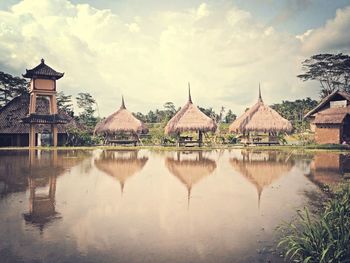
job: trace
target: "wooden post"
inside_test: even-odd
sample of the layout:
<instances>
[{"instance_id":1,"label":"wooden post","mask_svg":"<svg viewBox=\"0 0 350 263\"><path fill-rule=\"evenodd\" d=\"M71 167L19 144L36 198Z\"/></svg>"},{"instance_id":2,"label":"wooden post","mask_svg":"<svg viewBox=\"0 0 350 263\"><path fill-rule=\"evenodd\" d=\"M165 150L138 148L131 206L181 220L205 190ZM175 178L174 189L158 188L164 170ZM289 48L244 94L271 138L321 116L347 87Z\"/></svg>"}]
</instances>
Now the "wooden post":
<instances>
[{"instance_id":1,"label":"wooden post","mask_svg":"<svg viewBox=\"0 0 350 263\"><path fill-rule=\"evenodd\" d=\"M56 124L53 124L52 127L53 144L54 147L57 147L58 137L58 129Z\"/></svg>"},{"instance_id":2,"label":"wooden post","mask_svg":"<svg viewBox=\"0 0 350 263\"><path fill-rule=\"evenodd\" d=\"M199 129L198 136L198 144L200 148L202 145L202 133Z\"/></svg>"},{"instance_id":3,"label":"wooden post","mask_svg":"<svg viewBox=\"0 0 350 263\"><path fill-rule=\"evenodd\" d=\"M29 139L29 147L34 147L36 146L35 141L35 128L34 124L30 124Z\"/></svg>"}]
</instances>

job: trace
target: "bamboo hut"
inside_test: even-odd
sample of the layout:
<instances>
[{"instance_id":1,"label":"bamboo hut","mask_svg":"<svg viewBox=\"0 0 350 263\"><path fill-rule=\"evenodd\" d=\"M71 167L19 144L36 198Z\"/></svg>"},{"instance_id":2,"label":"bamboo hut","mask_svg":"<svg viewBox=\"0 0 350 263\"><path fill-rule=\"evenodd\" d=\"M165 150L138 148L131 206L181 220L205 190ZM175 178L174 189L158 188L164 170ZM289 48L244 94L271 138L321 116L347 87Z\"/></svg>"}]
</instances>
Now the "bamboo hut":
<instances>
[{"instance_id":1,"label":"bamboo hut","mask_svg":"<svg viewBox=\"0 0 350 263\"><path fill-rule=\"evenodd\" d=\"M94 133L99 134L105 136L105 142L112 144L132 144L136 145L140 141L139 134L143 134L148 133L148 130L144 123L133 116L131 112L126 109L123 96L122 101L120 109L106 118L96 125Z\"/></svg>"},{"instance_id":2,"label":"bamboo hut","mask_svg":"<svg viewBox=\"0 0 350 263\"><path fill-rule=\"evenodd\" d=\"M119 181L121 189L121 193L123 193L125 184L128 179L134 175L142 170L149 158L147 157L138 158L138 151L103 151L99 159L95 160L95 165L99 170L116 179Z\"/></svg>"},{"instance_id":3,"label":"bamboo hut","mask_svg":"<svg viewBox=\"0 0 350 263\"><path fill-rule=\"evenodd\" d=\"M270 107L264 103L261 94L260 84L259 86L259 95L258 102L255 104L243 114L234 121L229 127L229 131L233 133L238 133L243 134L243 137L245 137L244 143L267 144L269 145L274 144L279 144L276 135L279 133L288 133L292 131L292 127L291 123ZM268 142L263 142L261 136L254 136L251 141L250 133L268 133Z\"/></svg>"},{"instance_id":4,"label":"bamboo hut","mask_svg":"<svg viewBox=\"0 0 350 263\"><path fill-rule=\"evenodd\" d=\"M188 100L186 104L170 119L165 128L165 134L176 134L178 141L177 145L180 146L181 144L185 145L191 143L198 143L199 146L201 146L203 141L203 133L216 130L217 126L214 120L209 117L199 110L197 106L193 104L189 84L189 89ZM198 132L198 140L196 141L192 140L192 137L187 136L183 137L180 136L182 132Z\"/></svg>"},{"instance_id":5,"label":"bamboo hut","mask_svg":"<svg viewBox=\"0 0 350 263\"><path fill-rule=\"evenodd\" d=\"M230 159L229 161L233 168L238 172L252 184L256 188L258 196L258 207L260 207L260 203L263 190L282 177L286 174L291 170L293 166L293 162L288 161L288 157L284 156L276 156L279 154L275 152L258 152L246 151L242 150L242 159L234 158Z\"/></svg>"},{"instance_id":6,"label":"bamboo hut","mask_svg":"<svg viewBox=\"0 0 350 263\"><path fill-rule=\"evenodd\" d=\"M165 164L168 169L187 189L188 205L190 201L191 193L193 186L206 177L213 173L216 168L216 162L213 160L202 156L202 152L199 151L186 156L186 157L182 159L179 151L176 158L166 157ZM197 153L199 154L194 157Z\"/></svg>"}]
</instances>

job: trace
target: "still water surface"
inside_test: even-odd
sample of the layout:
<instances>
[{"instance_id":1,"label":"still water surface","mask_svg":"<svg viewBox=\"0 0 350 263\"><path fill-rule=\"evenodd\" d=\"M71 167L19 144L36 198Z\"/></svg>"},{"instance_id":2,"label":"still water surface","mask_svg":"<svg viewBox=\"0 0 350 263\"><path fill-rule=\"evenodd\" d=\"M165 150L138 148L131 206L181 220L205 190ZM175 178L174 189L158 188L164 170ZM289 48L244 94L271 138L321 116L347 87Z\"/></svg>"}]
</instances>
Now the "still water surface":
<instances>
[{"instance_id":1,"label":"still water surface","mask_svg":"<svg viewBox=\"0 0 350 263\"><path fill-rule=\"evenodd\" d=\"M89 151L0 151L0 262L201 262L284 262L274 250L276 239L275 228L284 220L290 221L295 215L295 210L316 202L322 195L320 189L324 184L337 182L347 175L350 167L350 159L348 155L334 153L298 154L274 151L257 151L238 150L176 152L95 150Z\"/></svg>"}]
</instances>

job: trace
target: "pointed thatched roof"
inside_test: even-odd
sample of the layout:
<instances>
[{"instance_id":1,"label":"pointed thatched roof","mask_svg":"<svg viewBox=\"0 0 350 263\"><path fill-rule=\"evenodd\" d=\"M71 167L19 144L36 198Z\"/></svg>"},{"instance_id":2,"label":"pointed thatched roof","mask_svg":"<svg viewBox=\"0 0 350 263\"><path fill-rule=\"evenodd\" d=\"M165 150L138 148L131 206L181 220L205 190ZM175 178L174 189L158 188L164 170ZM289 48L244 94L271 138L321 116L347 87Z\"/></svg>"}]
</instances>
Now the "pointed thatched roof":
<instances>
[{"instance_id":1,"label":"pointed thatched roof","mask_svg":"<svg viewBox=\"0 0 350 263\"><path fill-rule=\"evenodd\" d=\"M249 158L244 158L241 160L233 158L229 160L229 161L233 168L247 179L250 183L256 187L258 195L258 202L260 203L261 194L264 188L267 187L280 178L292 169L293 163L291 162L274 159L272 153L262 153L254 154L254 152L250 152L242 151L242 155L244 155Z\"/></svg>"},{"instance_id":2,"label":"pointed thatched roof","mask_svg":"<svg viewBox=\"0 0 350 263\"><path fill-rule=\"evenodd\" d=\"M120 109L96 125L94 133L99 134L112 134L126 132L137 133L135 134L143 133L147 133L148 130L144 123L135 117L126 109L123 96L122 99L122 103Z\"/></svg>"},{"instance_id":3,"label":"pointed thatched roof","mask_svg":"<svg viewBox=\"0 0 350 263\"><path fill-rule=\"evenodd\" d=\"M126 180L138 172L142 170L148 160L148 157L137 158L138 151L103 151L99 159L95 160L95 165L98 169L107 174L118 180L121 186L121 190L123 191Z\"/></svg>"},{"instance_id":4,"label":"pointed thatched roof","mask_svg":"<svg viewBox=\"0 0 350 263\"><path fill-rule=\"evenodd\" d=\"M187 103L170 119L165 128L165 134L174 134L187 131L200 131L204 132L211 131L215 131L217 127L215 121L210 118L201 111L199 110L197 106L193 104L191 97L190 90L189 86L189 95Z\"/></svg>"},{"instance_id":5,"label":"pointed thatched roof","mask_svg":"<svg viewBox=\"0 0 350 263\"><path fill-rule=\"evenodd\" d=\"M233 122L229 127L229 132L240 133L249 132L253 131L260 132L291 132L292 128L291 123L270 107L263 102L261 95L260 86L259 87L259 97L258 102Z\"/></svg>"}]
</instances>

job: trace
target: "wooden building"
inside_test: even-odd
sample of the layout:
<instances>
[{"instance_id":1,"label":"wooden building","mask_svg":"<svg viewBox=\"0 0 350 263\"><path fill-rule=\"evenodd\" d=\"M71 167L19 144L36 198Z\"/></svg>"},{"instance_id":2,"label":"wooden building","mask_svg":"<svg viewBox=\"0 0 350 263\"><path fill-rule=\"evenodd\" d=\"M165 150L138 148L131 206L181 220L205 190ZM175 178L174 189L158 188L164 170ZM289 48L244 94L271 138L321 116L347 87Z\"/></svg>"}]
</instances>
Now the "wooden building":
<instances>
[{"instance_id":1,"label":"wooden building","mask_svg":"<svg viewBox=\"0 0 350 263\"><path fill-rule=\"evenodd\" d=\"M30 101L29 95L22 95L15 98L3 107L0 110L0 147L12 147L10 146L24 147L29 146L29 141L30 123L23 122L23 119L28 117ZM57 124L58 142L57 140L58 145L63 145L66 143L67 135L67 130L70 128L81 128L79 124L69 115L65 111L58 110L58 114L53 117L60 120L59 124ZM35 136L35 144L38 145L45 143L51 144L52 139L51 130L51 124L43 121L42 123L36 125ZM49 115L49 101L44 97L38 97L36 101L36 112L42 119ZM35 118L33 114L31 118Z\"/></svg>"},{"instance_id":2,"label":"wooden building","mask_svg":"<svg viewBox=\"0 0 350 263\"><path fill-rule=\"evenodd\" d=\"M125 104L123 96L121 106L118 110L97 124L93 133L101 135L105 137L105 143L110 144L126 144L130 143L136 145L139 141L139 135L148 133L148 129L143 122L139 120L130 112L126 109Z\"/></svg>"},{"instance_id":3,"label":"wooden building","mask_svg":"<svg viewBox=\"0 0 350 263\"><path fill-rule=\"evenodd\" d=\"M242 142L248 144L252 143L257 144L278 144L277 134L282 132L283 133L292 131L292 126L290 122L270 107L264 103L261 94L260 85L259 88L259 97L257 102L250 108L233 122L229 127L229 132L235 133L242 134L243 138ZM259 133L263 133L268 134L267 141L263 140L263 136L259 135Z\"/></svg>"},{"instance_id":4,"label":"wooden building","mask_svg":"<svg viewBox=\"0 0 350 263\"><path fill-rule=\"evenodd\" d=\"M189 94L187 103L170 119L165 128L165 134L176 134L178 141L177 143L179 147L182 144L195 143L201 146L203 141L202 137L203 133L211 131L214 132L218 126L215 121L203 113L197 106L193 104L190 91L190 85L189 88ZM181 137L181 132L198 132L198 140L193 140L191 136Z\"/></svg>"},{"instance_id":5,"label":"wooden building","mask_svg":"<svg viewBox=\"0 0 350 263\"><path fill-rule=\"evenodd\" d=\"M315 139L316 143L321 144L340 144L344 142L350 143L350 94L345 92L335 91L329 95L322 100L317 106L305 115L304 118L309 119L311 124L311 128L315 133Z\"/></svg>"}]
</instances>

